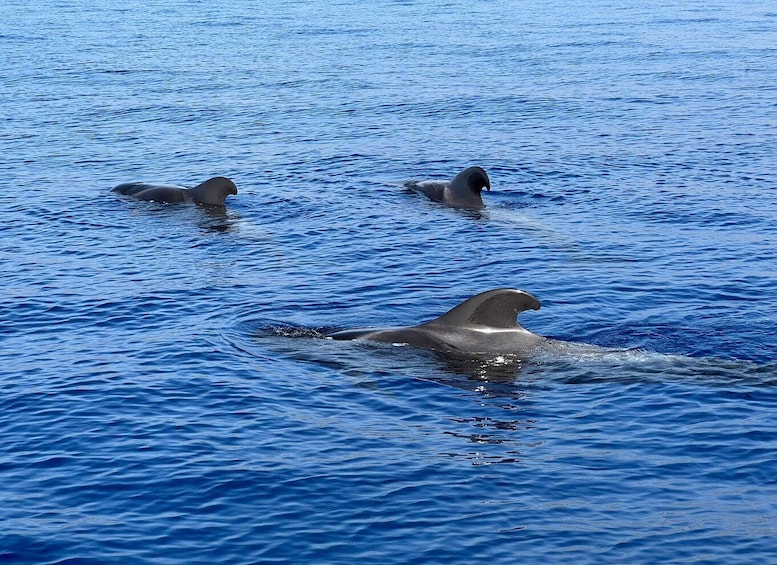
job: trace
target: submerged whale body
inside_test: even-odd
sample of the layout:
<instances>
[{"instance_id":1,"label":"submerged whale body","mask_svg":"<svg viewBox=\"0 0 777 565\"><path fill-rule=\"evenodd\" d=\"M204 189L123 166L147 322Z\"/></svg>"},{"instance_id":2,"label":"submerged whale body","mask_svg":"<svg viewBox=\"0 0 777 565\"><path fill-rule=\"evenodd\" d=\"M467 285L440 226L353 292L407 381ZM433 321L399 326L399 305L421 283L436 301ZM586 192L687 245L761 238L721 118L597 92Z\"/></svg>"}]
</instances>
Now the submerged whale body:
<instances>
[{"instance_id":1,"label":"submerged whale body","mask_svg":"<svg viewBox=\"0 0 777 565\"><path fill-rule=\"evenodd\" d=\"M208 206L224 206L226 196L237 194L237 187L233 181L225 177L213 177L191 189L179 186L150 184L137 182L120 184L110 191L142 200L166 203L191 202Z\"/></svg>"},{"instance_id":2,"label":"submerged whale body","mask_svg":"<svg viewBox=\"0 0 777 565\"><path fill-rule=\"evenodd\" d=\"M438 318L415 326L383 329L360 329L340 331L328 335L331 339L346 340L368 340L391 343L401 343L445 353L465 355L515 355L525 358L540 346L552 341L525 329L518 324L517 318L520 313L529 309L536 310L540 308L540 301L530 294L516 289L504 288L481 293L463 302Z\"/></svg>"},{"instance_id":3,"label":"submerged whale body","mask_svg":"<svg viewBox=\"0 0 777 565\"><path fill-rule=\"evenodd\" d=\"M450 181L429 180L417 181L410 181L405 183L405 187L425 195L432 201L441 202L456 208L482 209L484 205L481 195L482 189L490 190L490 180L485 170L477 165L466 169L459 173Z\"/></svg>"}]
</instances>

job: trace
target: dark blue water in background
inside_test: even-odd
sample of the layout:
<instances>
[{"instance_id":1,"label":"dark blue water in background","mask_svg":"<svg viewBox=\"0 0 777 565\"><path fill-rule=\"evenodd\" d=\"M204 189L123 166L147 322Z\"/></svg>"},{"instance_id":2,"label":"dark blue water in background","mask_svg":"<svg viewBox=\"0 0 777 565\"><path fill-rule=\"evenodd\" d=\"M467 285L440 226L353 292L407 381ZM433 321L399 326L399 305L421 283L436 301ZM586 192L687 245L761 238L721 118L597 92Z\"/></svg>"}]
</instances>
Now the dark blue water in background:
<instances>
[{"instance_id":1,"label":"dark blue water in background","mask_svg":"<svg viewBox=\"0 0 777 565\"><path fill-rule=\"evenodd\" d=\"M777 19L773 2L727 0L684 7L661 0L583 3L377 1L295 2L42 2L0 6L0 467L0 560L35 563L357 563L586 562L764 563L777 560ZM357 326L408 325L433 318L477 292L505 286L523 288L543 301L542 311L522 314L522 324L541 335L601 346L599 352L548 355L522 363L508 359L456 362L422 350L319 339L320 332ZM232 177L241 191L221 215L198 208L128 201L108 192L117 183L139 180L194 185L216 174ZM449 177L472 163L488 169L493 184L482 213L450 210L402 191L406 178Z\"/></svg>"}]
</instances>

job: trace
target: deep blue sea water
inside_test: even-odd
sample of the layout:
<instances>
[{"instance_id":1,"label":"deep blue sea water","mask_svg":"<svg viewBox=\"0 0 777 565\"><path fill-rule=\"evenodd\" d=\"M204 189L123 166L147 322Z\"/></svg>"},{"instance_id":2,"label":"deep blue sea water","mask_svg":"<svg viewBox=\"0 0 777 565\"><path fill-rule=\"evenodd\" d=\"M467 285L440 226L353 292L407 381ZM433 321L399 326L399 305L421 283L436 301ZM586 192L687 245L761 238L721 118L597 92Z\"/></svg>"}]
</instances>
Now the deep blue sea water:
<instances>
[{"instance_id":1,"label":"deep blue sea water","mask_svg":"<svg viewBox=\"0 0 777 565\"><path fill-rule=\"evenodd\" d=\"M777 557L777 6L766 0L675 3L662 0L534 3L517 1L231 2L43 0L0 4L0 492L0 560L18 563L769 563ZM325 331L364 326L411 325L436 317L475 293L504 286L522 288L542 300L542 310L521 315L524 326L543 335L602 348L533 358L457 361L414 348L320 339ZM214 175L230 176L240 188L222 214L197 207L130 201L108 192L117 183L142 180L192 186ZM493 187L482 213L447 209L402 190L407 178L448 178L473 163L488 169Z\"/></svg>"}]
</instances>

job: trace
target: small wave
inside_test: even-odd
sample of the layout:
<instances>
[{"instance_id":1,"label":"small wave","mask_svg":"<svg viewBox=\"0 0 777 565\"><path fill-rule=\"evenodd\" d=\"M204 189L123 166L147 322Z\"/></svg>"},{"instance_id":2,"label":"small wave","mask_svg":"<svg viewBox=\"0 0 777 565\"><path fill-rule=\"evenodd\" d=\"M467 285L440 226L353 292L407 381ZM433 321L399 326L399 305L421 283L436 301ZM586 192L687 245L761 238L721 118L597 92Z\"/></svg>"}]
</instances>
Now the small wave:
<instances>
[{"instance_id":1,"label":"small wave","mask_svg":"<svg viewBox=\"0 0 777 565\"><path fill-rule=\"evenodd\" d=\"M319 339L326 338L326 334L318 330L314 329L291 325L281 324L276 325L272 324L264 327L257 331L257 336L265 335L269 335L281 337L300 338L314 338Z\"/></svg>"}]
</instances>

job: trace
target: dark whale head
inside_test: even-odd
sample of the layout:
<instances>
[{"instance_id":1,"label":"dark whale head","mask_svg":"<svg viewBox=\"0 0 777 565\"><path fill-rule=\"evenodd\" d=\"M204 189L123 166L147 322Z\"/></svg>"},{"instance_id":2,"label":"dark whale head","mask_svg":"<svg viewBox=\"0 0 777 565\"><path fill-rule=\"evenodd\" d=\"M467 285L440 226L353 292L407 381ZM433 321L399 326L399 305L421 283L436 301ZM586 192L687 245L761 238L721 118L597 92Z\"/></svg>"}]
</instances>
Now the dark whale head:
<instances>
[{"instance_id":1,"label":"dark whale head","mask_svg":"<svg viewBox=\"0 0 777 565\"><path fill-rule=\"evenodd\" d=\"M194 201L200 204L212 206L224 206L226 197L230 195L236 195L238 192L235 183L231 180L225 177L214 177L202 183L189 191L191 196Z\"/></svg>"}]
</instances>

